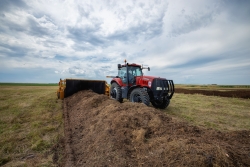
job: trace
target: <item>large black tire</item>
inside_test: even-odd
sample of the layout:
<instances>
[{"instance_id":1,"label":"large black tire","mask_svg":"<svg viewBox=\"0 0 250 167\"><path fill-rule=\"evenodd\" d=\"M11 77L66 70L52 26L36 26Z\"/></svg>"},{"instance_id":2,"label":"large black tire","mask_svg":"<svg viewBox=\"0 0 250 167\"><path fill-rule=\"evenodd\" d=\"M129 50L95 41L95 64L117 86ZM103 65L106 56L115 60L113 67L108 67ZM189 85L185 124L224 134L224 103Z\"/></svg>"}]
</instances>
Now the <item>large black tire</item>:
<instances>
[{"instance_id":1,"label":"large black tire","mask_svg":"<svg viewBox=\"0 0 250 167\"><path fill-rule=\"evenodd\" d=\"M152 105L156 108L165 109L170 103L170 99L166 98L165 98L161 101L157 101L159 100L153 101L151 101Z\"/></svg>"},{"instance_id":2,"label":"large black tire","mask_svg":"<svg viewBox=\"0 0 250 167\"><path fill-rule=\"evenodd\" d=\"M150 99L148 94L144 89L140 88L135 88L131 93L129 99L131 102L143 103L148 106L149 106L150 102Z\"/></svg>"},{"instance_id":3,"label":"large black tire","mask_svg":"<svg viewBox=\"0 0 250 167\"><path fill-rule=\"evenodd\" d=\"M118 84L114 82L114 83L111 84L110 91L110 96L111 98L116 100L120 102L122 102L123 101L121 88Z\"/></svg>"}]
</instances>

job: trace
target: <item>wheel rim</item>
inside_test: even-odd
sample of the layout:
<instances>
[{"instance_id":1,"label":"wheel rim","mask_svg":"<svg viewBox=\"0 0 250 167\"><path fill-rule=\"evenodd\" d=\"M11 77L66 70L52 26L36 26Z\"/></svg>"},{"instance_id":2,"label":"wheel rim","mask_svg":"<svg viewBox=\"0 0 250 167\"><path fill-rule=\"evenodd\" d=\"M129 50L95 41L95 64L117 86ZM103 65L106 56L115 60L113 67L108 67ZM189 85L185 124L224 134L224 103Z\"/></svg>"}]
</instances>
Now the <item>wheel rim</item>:
<instances>
[{"instance_id":1,"label":"wheel rim","mask_svg":"<svg viewBox=\"0 0 250 167\"><path fill-rule=\"evenodd\" d=\"M134 94L132 98L133 101L131 102L136 102L141 103L142 101L142 99L140 95L138 94Z\"/></svg>"},{"instance_id":2,"label":"wheel rim","mask_svg":"<svg viewBox=\"0 0 250 167\"><path fill-rule=\"evenodd\" d=\"M116 98L117 90L115 87L111 92L111 96L112 98Z\"/></svg>"}]
</instances>

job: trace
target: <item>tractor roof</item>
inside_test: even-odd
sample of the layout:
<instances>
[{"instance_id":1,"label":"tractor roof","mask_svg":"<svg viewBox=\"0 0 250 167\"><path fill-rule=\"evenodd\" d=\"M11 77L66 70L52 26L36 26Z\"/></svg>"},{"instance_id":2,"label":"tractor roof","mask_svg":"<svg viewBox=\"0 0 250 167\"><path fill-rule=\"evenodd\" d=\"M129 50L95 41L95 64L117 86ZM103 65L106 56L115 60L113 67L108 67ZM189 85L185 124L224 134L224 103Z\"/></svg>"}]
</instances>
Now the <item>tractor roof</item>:
<instances>
[{"instance_id":1,"label":"tractor roof","mask_svg":"<svg viewBox=\"0 0 250 167\"><path fill-rule=\"evenodd\" d=\"M131 64L127 63L128 66L136 66L141 67L141 65L133 63ZM122 67L123 67L127 66L123 64Z\"/></svg>"}]
</instances>

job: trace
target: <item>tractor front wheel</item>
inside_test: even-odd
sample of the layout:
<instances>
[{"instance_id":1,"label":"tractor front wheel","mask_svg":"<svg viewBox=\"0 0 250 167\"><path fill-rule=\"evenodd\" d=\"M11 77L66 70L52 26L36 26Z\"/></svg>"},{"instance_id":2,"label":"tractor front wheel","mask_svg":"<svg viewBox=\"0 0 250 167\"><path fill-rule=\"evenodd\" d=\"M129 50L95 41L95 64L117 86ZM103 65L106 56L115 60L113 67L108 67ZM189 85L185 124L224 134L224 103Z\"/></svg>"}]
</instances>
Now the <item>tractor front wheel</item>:
<instances>
[{"instance_id":1,"label":"tractor front wheel","mask_svg":"<svg viewBox=\"0 0 250 167\"><path fill-rule=\"evenodd\" d=\"M148 106L150 103L150 99L148 94L144 89L140 88L137 88L133 90L130 95L129 100L132 102L143 103Z\"/></svg>"},{"instance_id":2,"label":"tractor front wheel","mask_svg":"<svg viewBox=\"0 0 250 167\"><path fill-rule=\"evenodd\" d=\"M114 82L114 83L111 84L110 91L110 97L120 102L124 101L123 100L122 95L121 88L118 84Z\"/></svg>"},{"instance_id":3,"label":"tractor front wheel","mask_svg":"<svg viewBox=\"0 0 250 167\"><path fill-rule=\"evenodd\" d=\"M162 101L154 100L156 101L151 101L152 105L156 108L164 109L169 105L170 101L170 99L166 98L165 97Z\"/></svg>"}]
</instances>

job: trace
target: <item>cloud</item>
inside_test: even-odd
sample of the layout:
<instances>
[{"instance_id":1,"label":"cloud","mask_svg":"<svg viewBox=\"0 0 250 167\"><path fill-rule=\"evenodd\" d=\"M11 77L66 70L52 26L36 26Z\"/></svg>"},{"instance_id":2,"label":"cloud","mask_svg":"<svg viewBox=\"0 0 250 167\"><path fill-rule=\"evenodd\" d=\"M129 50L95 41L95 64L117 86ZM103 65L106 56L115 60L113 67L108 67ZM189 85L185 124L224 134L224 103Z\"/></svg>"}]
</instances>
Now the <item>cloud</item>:
<instances>
[{"instance_id":1,"label":"cloud","mask_svg":"<svg viewBox=\"0 0 250 167\"><path fill-rule=\"evenodd\" d=\"M168 29L168 37L174 37L185 34L201 29L210 25L215 21L218 15L220 15L222 3L222 1L215 1L211 0L213 1L189 1L188 3L184 3L180 1L176 1L172 3L171 4L169 8L170 10L166 13L170 17L166 17L166 21L164 22L167 22L166 26ZM180 8L176 8L177 5Z\"/></svg>"},{"instance_id":2,"label":"cloud","mask_svg":"<svg viewBox=\"0 0 250 167\"><path fill-rule=\"evenodd\" d=\"M27 23L29 24L26 26L30 28L26 31L32 36L36 36L41 37L45 36L50 37L50 38L55 36L57 33L57 27L52 21L50 18L44 15L43 17L37 18L33 16L31 16L27 17Z\"/></svg>"},{"instance_id":3,"label":"cloud","mask_svg":"<svg viewBox=\"0 0 250 167\"><path fill-rule=\"evenodd\" d=\"M80 67L78 67L74 66L74 67L69 68L69 73L73 75L81 76L85 76L86 75L84 70Z\"/></svg>"},{"instance_id":4,"label":"cloud","mask_svg":"<svg viewBox=\"0 0 250 167\"><path fill-rule=\"evenodd\" d=\"M142 38L146 40L150 39L159 35L162 33L163 21L164 16L165 18L165 10L167 10L167 4L164 4L163 1L159 1L157 5L148 6L151 4L147 4L139 3L132 7L133 6L131 6L125 10L120 10L124 12L122 12L120 17L124 19L120 19L122 20L126 20L120 23L123 24L125 28L122 28L111 35L109 37L110 39L126 41L131 40L133 41L139 39L137 38ZM135 7L138 10L134 10Z\"/></svg>"},{"instance_id":5,"label":"cloud","mask_svg":"<svg viewBox=\"0 0 250 167\"><path fill-rule=\"evenodd\" d=\"M81 18L78 19L79 21L76 26L70 26L67 28L69 36L76 44L74 45L82 46L85 50L86 46L90 48L94 46L97 47L108 47L112 45L117 41L124 42L136 42L140 37L147 40L161 34L162 33L163 19L165 15L165 10L162 10L167 7L166 5L161 3L150 7L144 5L146 4L139 3L132 6L132 4L115 3L112 3L103 5L109 8L98 7L94 7L91 5L86 5L85 10L82 6L78 7L78 10L82 13ZM139 11L135 10L136 9L140 6ZM100 15L92 14L96 12ZM157 9L160 12L156 12ZM77 44L81 42L83 44Z\"/></svg>"},{"instance_id":6,"label":"cloud","mask_svg":"<svg viewBox=\"0 0 250 167\"><path fill-rule=\"evenodd\" d=\"M94 33L97 31L96 28L92 29L93 28L68 28L69 36L75 43L84 43L86 45L90 44L90 46L103 46L105 44L105 40L100 37L96 34Z\"/></svg>"},{"instance_id":7,"label":"cloud","mask_svg":"<svg viewBox=\"0 0 250 167\"><path fill-rule=\"evenodd\" d=\"M189 60L186 61L188 62L183 62L180 64L176 64L168 66L168 68L183 68L181 69L186 68L194 68L198 66L204 66L208 64L210 64L219 60L222 59L219 55L218 57L203 57L195 59Z\"/></svg>"},{"instance_id":8,"label":"cloud","mask_svg":"<svg viewBox=\"0 0 250 167\"><path fill-rule=\"evenodd\" d=\"M103 79L107 75L117 75L117 64L122 64L126 58L129 63L147 64L151 67L151 71L144 71L145 74L166 77L180 83L209 83L213 81L226 84L235 83L235 79L239 83L250 83L248 78L250 69L248 62L250 62L249 49L250 38L249 1L236 2L229 0L218 1L214 0L208 1L169 1L159 0L151 1L147 0L109 1L62 1L58 0L50 1L32 1L22 0L13 1L1 0L0 5L0 82L8 80L12 81L21 71L29 76L36 76L35 71L39 73L45 81L57 82L58 78L76 77L94 79ZM36 79L41 81L41 77Z\"/></svg>"},{"instance_id":9,"label":"cloud","mask_svg":"<svg viewBox=\"0 0 250 167\"><path fill-rule=\"evenodd\" d=\"M176 27L169 33L172 35L179 35L189 33L203 27L207 26L212 23L216 14L212 13L204 13L206 14L201 14L185 15L183 16L183 20L184 20L182 24L174 25L172 26Z\"/></svg>"},{"instance_id":10,"label":"cloud","mask_svg":"<svg viewBox=\"0 0 250 167\"><path fill-rule=\"evenodd\" d=\"M26 8L28 7L26 3L25 3L21 0L10 1L8 0L1 0L0 3L0 9L1 13L4 12L14 9L21 9Z\"/></svg>"}]
</instances>

